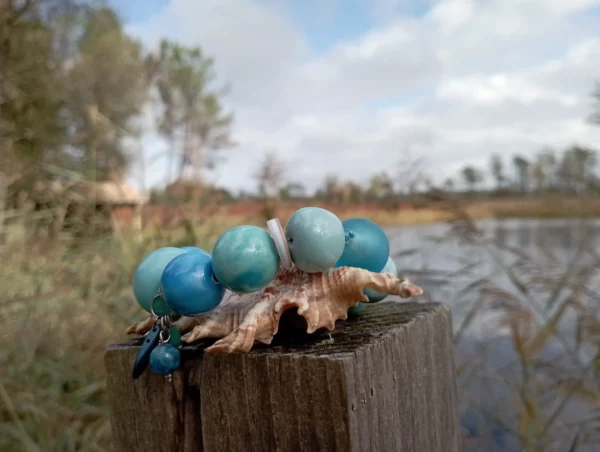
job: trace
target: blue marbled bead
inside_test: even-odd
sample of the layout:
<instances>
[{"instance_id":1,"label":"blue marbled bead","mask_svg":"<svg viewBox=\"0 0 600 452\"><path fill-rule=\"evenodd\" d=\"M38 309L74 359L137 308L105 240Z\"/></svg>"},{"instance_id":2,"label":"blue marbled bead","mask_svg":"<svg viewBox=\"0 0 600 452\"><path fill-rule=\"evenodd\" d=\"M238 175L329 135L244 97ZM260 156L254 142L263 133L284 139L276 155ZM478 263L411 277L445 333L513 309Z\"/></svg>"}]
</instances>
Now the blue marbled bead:
<instances>
[{"instance_id":1,"label":"blue marbled bead","mask_svg":"<svg viewBox=\"0 0 600 452\"><path fill-rule=\"evenodd\" d=\"M345 246L342 255L335 265L337 267L347 266L361 268L374 272L379 272L384 268L389 256L390 247L388 238L382 228L372 221L364 218L354 218L343 221L343 225L345 232Z\"/></svg>"},{"instance_id":2,"label":"blue marbled bead","mask_svg":"<svg viewBox=\"0 0 600 452\"><path fill-rule=\"evenodd\" d=\"M372 289L366 288L363 292L369 297L369 301L372 303L378 302L386 298L389 294L383 294ZM388 261L380 273L391 273L397 276L397 269L396 265L392 259L388 256Z\"/></svg>"},{"instance_id":3,"label":"blue marbled bead","mask_svg":"<svg viewBox=\"0 0 600 452\"><path fill-rule=\"evenodd\" d=\"M224 233L217 241L212 252L214 273L220 284L237 293L248 293L257 291L268 285L277 275L280 265L280 258L275 245L268 232L256 226L245 225L232 228Z\"/></svg>"},{"instance_id":4,"label":"blue marbled bead","mask_svg":"<svg viewBox=\"0 0 600 452\"><path fill-rule=\"evenodd\" d=\"M175 370L180 366L181 356L178 348L168 343L157 346L151 353L149 359L149 363L152 370L157 373L163 375L169 374Z\"/></svg>"},{"instance_id":5,"label":"blue marbled bead","mask_svg":"<svg viewBox=\"0 0 600 452\"><path fill-rule=\"evenodd\" d=\"M186 252L182 249L174 247L165 247L154 250L144 257L138 266L135 273L133 281L133 289L135 298L143 309L150 313L152 299L156 296L160 286L161 276L166 266L176 257ZM165 315L172 311L163 300L158 299L154 304L154 310L157 315Z\"/></svg>"},{"instance_id":6,"label":"blue marbled bead","mask_svg":"<svg viewBox=\"0 0 600 452\"><path fill-rule=\"evenodd\" d=\"M161 278L161 288L166 303L175 311L185 316L195 316L209 311L218 305L223 299L225 288L214 280L213 276L212 259L208 253L192 252L185 252L175 258L166 266Z\"/></svg>"},{"instance_id":7,"label":"blue marbled bead","mask_svg":"<svg viewBox=\"0 0 600 452\"><path fill-rule=\"evenodd\" d=\"M285 232L293 262L300 270L311 273L322 272L334 266L344 251L344 228L339 218L331 212L321 208L313 207L307 207L298 210L291 216L286 227Z\"/></svg>"}]
</instances>

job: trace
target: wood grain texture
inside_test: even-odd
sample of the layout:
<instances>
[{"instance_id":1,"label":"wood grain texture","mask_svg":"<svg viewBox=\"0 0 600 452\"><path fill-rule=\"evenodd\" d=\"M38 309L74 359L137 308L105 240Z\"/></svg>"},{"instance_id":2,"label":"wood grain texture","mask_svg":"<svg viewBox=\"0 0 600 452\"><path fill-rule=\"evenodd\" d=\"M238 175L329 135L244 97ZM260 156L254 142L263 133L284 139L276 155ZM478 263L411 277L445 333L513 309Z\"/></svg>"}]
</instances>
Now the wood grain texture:
<instances>
[{"instance_id":1,"label":"wood grain texture","mask_svg":"<svg viewBox=\"0 0 600 452\"><path fill-rule=\"evenodd\" d=\"M281 320L281 330L271 346L258 346L246 354L203 354L208 341L184 347L184 368L175 373L172 384L148 371L135 382L131 378L131 369L140 341L110 346L105 358L108 375L108 388L115 450L140 451L144 450L228 452L245 451L395 451L458 452L461 448L457 407L450 311L441 304L393 303L383 302L368 306L359 318L339 323L335 331L306 335L292 329L286 322L298 318L293 312Z\"/></svg>"}]
</instances>

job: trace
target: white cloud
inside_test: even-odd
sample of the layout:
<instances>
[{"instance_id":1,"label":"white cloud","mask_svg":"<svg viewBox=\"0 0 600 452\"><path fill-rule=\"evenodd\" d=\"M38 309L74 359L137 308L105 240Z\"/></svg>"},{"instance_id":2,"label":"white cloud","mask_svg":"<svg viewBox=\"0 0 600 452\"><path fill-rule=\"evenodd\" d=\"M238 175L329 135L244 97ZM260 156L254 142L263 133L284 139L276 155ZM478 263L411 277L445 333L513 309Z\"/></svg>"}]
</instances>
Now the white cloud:
<instances>
[{"instance_id":1,"label":"white cloud","mask_svg":"<svg viewBox=\"0 0 600 452\"><path fill-rule=\"evenodd\" d=\"M150 45L163 36L200 46L215 59L220 80L233 83L226 104L236 112L235 137L241 146L222 155L228 160L212 175L217 182L233 189L254 189L252 176L267 149L278 149L287 166L289 177L313 188L327 172L362 181L378 170L394 171L406 149L429 160L432 171L440 181L466 163L486 165L491 152L532 154L544 145L564 146L575 142L592 146L600 144L600 130L584 123L589 112L589 93L599 75L600 45L597 32L598 0L445 0L434 2L425 14L409 15L412 0L376 0L371 13L380 18L383 10L387 20L377 23L371 30L348 41L337 41L324 53L312 52L306 32L292 19L283 2L262 0L172 0L167 8L147 22L131 29ZM155 138L146 140L153 154L164 146ZM149 171L156 178L165 163L160 161ZM328 4L327 15L337 10Z\"/></svg>"}]
</instances>

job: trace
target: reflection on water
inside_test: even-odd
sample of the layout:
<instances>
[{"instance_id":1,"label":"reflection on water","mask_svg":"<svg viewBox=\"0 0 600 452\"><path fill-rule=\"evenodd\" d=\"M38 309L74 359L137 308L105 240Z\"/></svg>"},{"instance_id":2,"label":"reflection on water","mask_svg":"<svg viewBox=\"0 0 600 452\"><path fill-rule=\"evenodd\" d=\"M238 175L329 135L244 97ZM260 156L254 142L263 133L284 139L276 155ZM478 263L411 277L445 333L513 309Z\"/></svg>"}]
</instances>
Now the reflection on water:
<instances>
[{"instance_id":1,"label":"reflection on water","mask_svg":"<svg viewBox=\"0 0 600 452\"><path fill-rule=\"evenodd\" d=\"M600 250L600 220L561 220L511 219L482 221L475 223L482 234L477 237L476 244L451 233L453 229L447 224L438 224L387 229L393 256L401 275L409 277L425 289L425 301L439 301L451 306L455 331L462 331L456 349L457 366L464 362L477 367L477 376L459 376L462 426L470 436L477 437L485 430L490 441L468 450L518 450L519 444L514 432L518 430L518 420L510 414L515 412L514 391L500 377L505 374L519 379L521 371L509 329L500 329L497 322L507 314L501 311L488 309L475 316L475 320L462 330L468 312L477 304L488 306L503 299L497 292L503 292L519 302L536 304L541 313L553 302L553 295L569 267L573 273L596 264L591 255L583 251ZM563 345L573 345L576 313L572 309L559 326L566 333L564 343L552 342L542 350L541 355L550 358L559 356L564 367L568 367ZM575 421L589 414L589 408L580 402L568 404L560 417L560 422ZM588 289L586 300L589 306L600 306L600 278L597 272L586 284ZM585 362L591 360L596 349L590 346L578 348L579 357ZM558 395L548 394L548 411ZM557 284L543 285L538 282L549 280ZM524 285L524 289L518 287L519 281ZM593 447L581 450L598 450Z\"/></svg>"},{"instance_id":2,"label":"reflection on water","mask_svg":"<svg viewBox=\"0 0 600 452\"><path fill-rule=\"evenodd\" d=\"M522 252L549 270L559 270L576 257L579 248L583 245L592 249L600 249L600 220L560 220L513 219L509 220L488 220L475 223L482 232L484 239L488 239L495 244L487 247L466 243L458 238L449 238L451 227L446 224L437 224L387 229L393 256L401 275L406 276L423 286L426 291L425 295L429 300L443 302L452 306L464 304L465 288L476 280L488 280L510 292L514 290L514 286L499 266L511 267L517 259L514 253ZM500 252L496 245L509 248L513 252ZM596 280L594 286L600 290L600 281ZM584 257L581 264L590 263ZM460 314L459 310L454 315Z\"/></svg>"}]
</instances>

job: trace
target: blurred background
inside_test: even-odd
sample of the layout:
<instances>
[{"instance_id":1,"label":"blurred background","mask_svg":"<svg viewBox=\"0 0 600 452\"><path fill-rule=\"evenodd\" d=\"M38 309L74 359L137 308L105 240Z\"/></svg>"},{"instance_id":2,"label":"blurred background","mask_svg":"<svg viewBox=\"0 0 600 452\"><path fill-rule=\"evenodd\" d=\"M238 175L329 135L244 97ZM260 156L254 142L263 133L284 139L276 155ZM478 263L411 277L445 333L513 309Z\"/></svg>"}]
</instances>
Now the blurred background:
<instances>
[{"instance_id":1,"label":"blurred background","mask_svg":"<svg viewBox=\"0 0 600 452\"><path fill-rule=\"evenodd\" d=\"M600 183L597 151L600 147L600 0L527 0L114 0L107 2L67 0L0 0L0 350L0 451L111 451L103 356L107 344L123 340L126 326L143 317L130 289L134 268L146 253L160 246L196 245L210 250L220 234L238 223L264 226L267 219L279 216L283 224L296 209L308 205L328 208L343 219L362 215L385 227L399 272L425 288L424 301L439 301L452 306L461 421L467 450L582 451L600 448L600 318Z\"/></svg>"}]
</instances>

